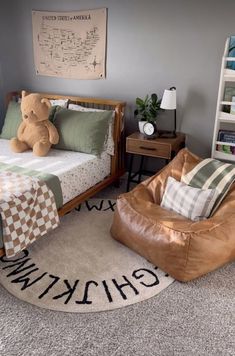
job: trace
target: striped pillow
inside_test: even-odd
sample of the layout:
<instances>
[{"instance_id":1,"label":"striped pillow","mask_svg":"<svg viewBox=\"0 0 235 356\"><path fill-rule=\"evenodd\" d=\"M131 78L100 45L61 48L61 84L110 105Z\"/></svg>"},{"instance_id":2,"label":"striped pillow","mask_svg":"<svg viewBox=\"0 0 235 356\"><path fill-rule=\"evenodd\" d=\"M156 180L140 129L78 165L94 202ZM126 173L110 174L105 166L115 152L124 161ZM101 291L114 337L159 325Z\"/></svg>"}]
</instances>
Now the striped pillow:
<instances>
[{"instance_id":1,"label":"striped pillow","mask_svg":"<svg viewBox=\"0 0 235 356\"><path fill-rule=\"evenodd\" d=\"M214 205L212 210L211 215L217 210L220 204L228 192L231 186L235 181L235 164L225 163L215 159L207 158L202 161L195 166L190 172L185 175L182 175L181 182L197 188L204 189L216 189L217 193L217 198Z\"/></svg>"},{"instance_id":2,"label":"striped pillow","mask_svg":"<svg viewBox=\"0 0 235 356\"><path fill-rule=\"evenodd\" d=\"M181 182L176 181L173 177L168 177L168 178L164 194L162 199L161 206L162 207L168 210L174 211L182 215L191 220L196 221L205 219L209 216L214 204L217 194L216 189L209 189L203 190L189 186Z\"/></svg>"}]
</instances>

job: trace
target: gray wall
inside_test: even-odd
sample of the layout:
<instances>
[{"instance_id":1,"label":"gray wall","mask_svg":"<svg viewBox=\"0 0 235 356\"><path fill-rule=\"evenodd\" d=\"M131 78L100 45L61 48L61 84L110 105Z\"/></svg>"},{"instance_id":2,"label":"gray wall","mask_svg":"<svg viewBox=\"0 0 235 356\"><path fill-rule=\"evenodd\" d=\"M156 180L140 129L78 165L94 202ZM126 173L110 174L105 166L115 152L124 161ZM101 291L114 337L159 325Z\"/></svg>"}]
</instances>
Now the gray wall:
<instances>
[{"instance_id":1,"label":"gray wall","mask_svg":"<svg viewBox=\"0 0 235 356\"><path fill-rule=\"evenodd\" d=\"M14 0L9 0L4 2L0 2L0 126L1 128L2 119L4 116L4 104L5 94L10 91L14 88L19 89L19 71L17 67L18 62L17 59L17 53L16 49L17 43L17 30L18 26L16 9Z\"/></svg>"},{"instance_id":2,"label":"gray wall","mask_svg":"<svg viewBox=\"0 0 235 356\"><path fill-rule=\"evenodd\" d=\"M5 8L9 2L0 3L0 10L2 16L2 8L7 11L5 21L1 25L1 32L10 32L11 38L11 45L6 45L4 50L5 54L0 60L2 71L8 70L7 75L3 77L3 87L1 91L22 88L38 91L44 91L68 94L114 98L127 101L126 120L127 134L137 128L137 124L133 117L134 101L137 96L143 96L147 93L156 92L161 96L164 89L173 85L177 87L178 109L178 128L187 134L187 146L196 153L205 156L210 153L216 105L221 59L226 37L235 33L234 17L235 11L235 1L229 0L200 0L196 1L184 0L118 0L86 0L80 1L66 0L10 0L16 4L14 8L16 18L15 27L12 27L11 14ZM91 81L73 80L40 76L36 76L33 59L31 10L66 11L87 9L101 7L108 7L107 70L107 78L103 80ZM172 117L170 112L164 112L159 120L160 128L166 122L170 125ZM18 34L12 39L12 31Z\"/></svg>"}]
</instances>

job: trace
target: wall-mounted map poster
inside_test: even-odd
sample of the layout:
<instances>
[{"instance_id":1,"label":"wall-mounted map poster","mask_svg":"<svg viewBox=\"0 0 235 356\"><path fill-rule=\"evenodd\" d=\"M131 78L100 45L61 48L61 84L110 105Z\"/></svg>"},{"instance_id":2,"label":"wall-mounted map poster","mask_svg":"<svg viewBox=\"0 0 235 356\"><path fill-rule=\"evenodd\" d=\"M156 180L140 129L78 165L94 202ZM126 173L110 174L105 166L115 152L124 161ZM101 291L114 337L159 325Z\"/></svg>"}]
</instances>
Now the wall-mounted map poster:
<instances>
[{"instance_id":1,"label":"wall-mounted map poster","mask_svg":"<svg viewBox=\"0 0 235 356\"><path fill-rule=\"evenodd\" d=\"M76 12L50 12L32 11L34 57L36 72L38 75L42 75L78 79L100 79L105 78L106 40L106 8Z\"/></svg>"}]
</instances>

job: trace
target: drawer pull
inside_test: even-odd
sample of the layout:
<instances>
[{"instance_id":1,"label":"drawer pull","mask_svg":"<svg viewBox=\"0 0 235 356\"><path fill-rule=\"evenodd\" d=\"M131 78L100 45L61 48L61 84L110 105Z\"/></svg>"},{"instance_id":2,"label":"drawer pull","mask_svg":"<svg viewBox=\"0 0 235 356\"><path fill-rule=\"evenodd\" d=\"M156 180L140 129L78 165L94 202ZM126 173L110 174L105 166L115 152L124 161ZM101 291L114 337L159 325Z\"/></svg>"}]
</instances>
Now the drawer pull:
<instances>
[{"instance_id":1,"label":"drawer pull","mask_svg":"<svg viewBox=\"0 0 235 356\"><path fill-rule=\"evenodd\" d=\"M152 151L156 151L157 149L156 148L148 147L141 146L138 148L147 150Z\"/></svg>"}]
</instances>

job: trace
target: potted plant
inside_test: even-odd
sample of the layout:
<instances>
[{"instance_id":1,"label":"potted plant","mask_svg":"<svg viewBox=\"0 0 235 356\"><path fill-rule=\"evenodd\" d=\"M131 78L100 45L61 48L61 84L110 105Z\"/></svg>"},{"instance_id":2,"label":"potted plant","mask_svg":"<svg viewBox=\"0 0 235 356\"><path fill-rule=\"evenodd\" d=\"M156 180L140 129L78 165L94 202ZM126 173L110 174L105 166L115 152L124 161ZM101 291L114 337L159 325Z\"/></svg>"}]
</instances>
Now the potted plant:
<instances>
[{"instance_id":1,"label":"potted plant","mask_svg":"<svg viewBox=\"0 0 235 356\"><path fill-rule=\"evenodd\" d=\"M136 104L137 108L134 112L135 118L136 116L139 120L139 129L142 134L143 132L143 127L146 122L155 122L157 117L157 115L160 109L161 99L158 99L158 97L156 93L154 93L149 96L150 95L146 95L144 99L142 99L138 97L136 99Z\"/></svg>"}]
</instances>

